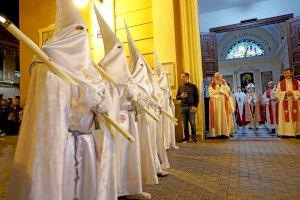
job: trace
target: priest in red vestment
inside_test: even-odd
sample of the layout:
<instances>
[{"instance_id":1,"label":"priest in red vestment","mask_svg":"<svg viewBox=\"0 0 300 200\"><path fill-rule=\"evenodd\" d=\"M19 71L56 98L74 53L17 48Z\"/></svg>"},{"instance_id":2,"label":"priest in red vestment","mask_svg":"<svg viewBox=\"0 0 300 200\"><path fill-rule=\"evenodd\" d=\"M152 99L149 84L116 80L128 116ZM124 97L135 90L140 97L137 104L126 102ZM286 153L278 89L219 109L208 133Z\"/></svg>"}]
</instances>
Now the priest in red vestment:
<instances>
[{"instance_id":1,"label":"priest in red vestment","mask_svg":"<svg viewBox=\"0 0 300 200\"><path fill-rule=\"evenodd\" d=\"M295 136L300 135L300 114L299 110L300 86L300 82L293 78L293 68L286 68L284 71L284 79L278 84L275 95L277 99L278 105L278 111L277 115L278 123L278 136Z\"/></svg>"}]
</instances>

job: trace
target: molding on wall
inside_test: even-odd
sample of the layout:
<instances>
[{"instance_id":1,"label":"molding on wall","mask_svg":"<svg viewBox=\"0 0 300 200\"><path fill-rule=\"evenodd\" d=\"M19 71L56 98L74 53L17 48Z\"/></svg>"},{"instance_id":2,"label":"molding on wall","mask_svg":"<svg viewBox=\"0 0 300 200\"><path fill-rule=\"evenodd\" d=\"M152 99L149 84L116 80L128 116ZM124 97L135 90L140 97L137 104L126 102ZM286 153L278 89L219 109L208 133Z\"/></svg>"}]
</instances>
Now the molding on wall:
<instances>
[{"instance_id":1,"label":"molding on wall","mask_svg":"<svg viewBox=\"0 0 300 200\"><path fill-rule=\"evenodd\" d=\"M233 31L240 30L257 27L271 24L275 24L283 22L294 17L293 14L287 14L285 15L281 15L279 16L262 19L246 23L241 23L224 26L212 28L209 29L210 32L214 32L218 33L227 32Z\"/></svg>"}]
</instances>

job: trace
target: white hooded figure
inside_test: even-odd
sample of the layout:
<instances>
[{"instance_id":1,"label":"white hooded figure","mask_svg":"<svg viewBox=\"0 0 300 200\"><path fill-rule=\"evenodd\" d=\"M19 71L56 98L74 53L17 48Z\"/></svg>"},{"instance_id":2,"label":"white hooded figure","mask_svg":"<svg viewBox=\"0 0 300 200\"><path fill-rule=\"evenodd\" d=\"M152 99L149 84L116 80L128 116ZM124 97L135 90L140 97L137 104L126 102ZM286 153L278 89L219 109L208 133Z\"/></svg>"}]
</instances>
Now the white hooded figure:
<instances>
[{"instance_id":1,"label":"white hooded figure","mask_svg":"<svg viewBox=\"0 0 300 200\"><path fill-rule=\"evenodd\" d=\"M14 160L11 179L7 198L13 200L19 199L28 200L58 200L79 199L94 200L97 196L97 172L96 163L98 153L94 141L92 132L95 131L95 115L100 112L106 112L109 107L110 97L106 90L102 80L99 75L94 79L97 72L90 65L89 43L87 29L79 13L73 4L73 0L57 0L57 9L56 28L53 38L43 47L43 51L58 65L61 70L68 73L79 85L70 85L52 73L45 64L37 60L33 64L28 95Z\"/></svg>"},{"instance_id":2,"label":"white hooded figure","mask_svg":"<svg viewBox=\"0 0 300 200\"><path fill-rule=\"evenodd\" d=\"M155 75L153 71L135 45L133 40L126 25L127 38L128 40L129 49L131 57L131 65L134 81L140 89L140 99L145 99L144 103L154 112L158 115L159 114L163 99L162 98L162 93ZM159 176L165 176L169 174L162 170L170 167L166 151L164 147L162 136L162 129L161 124L151 119L146 119L142 116L140 117L144 118L140 120L141 122L147 122L146 124L142 124L141 127L143 127L142 130L149 128L151 138L153 154L155 162L156 171ZM161 122L161 114L159 117Z\"/></svg>"},{"instance_id":3,"label":"white hooded figure","mask_svg":"<svg viewBox=\"0 0 300 200\"><path fill-rule=\"evenodd\" d=\"M133 79L128 68L125 51L123 45L108 26L95 5L95 11L103 40L105 55L98 65L103 68L106 73L116 81L118 82L118 85L110 84L110 90L113 100L113 105L110 112L125 130L132 134L135 139L134 144L128 141L122 136L116 133L114 140L116 143L115 147L116 157L116 172L117 192L118 196L127 196L127 198L144 199L151 199L151 195L142 191L142 180L141 167L139 133L137 121L137 115L135 107L131 100L132 99L136 100L138 95L136 85L133 84ZM108 198L102 198L107 200Z\"/></svg>"},{"instance_id":4,"label":"white hooded figure","mask_svg":"<svg viewBox=\"0 0 300 200\"><path fill-rule=\"evenodd\" d=\"M155 67L158 82L162 92L162 98L163 100L162 109L166 110L168 113L172 113L174 117L175 113L175 108L174 103L172 100L170 89L168 82L167 74L166 74L165 70L161 64L156 53L155 54L155 61L156 69ZM172 149L177 149L175 137L175 124L165 115L163 115L162 118L163 139L164 143L164 147L167 149L174 148Z\"/></svg>"}]
</instances>

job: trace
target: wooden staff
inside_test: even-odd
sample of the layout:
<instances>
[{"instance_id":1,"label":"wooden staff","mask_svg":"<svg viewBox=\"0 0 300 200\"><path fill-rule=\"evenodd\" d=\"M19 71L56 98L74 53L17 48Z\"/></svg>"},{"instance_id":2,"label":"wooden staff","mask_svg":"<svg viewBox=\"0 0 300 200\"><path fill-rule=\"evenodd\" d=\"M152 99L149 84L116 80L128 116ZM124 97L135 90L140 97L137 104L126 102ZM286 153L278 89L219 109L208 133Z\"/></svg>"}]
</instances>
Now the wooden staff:
<instances>
[{"instance_id":1,"label":"wooden staff","mask_svg":"<svg viewBox=\"0 0 300 200\"><path fill-rule=\"evenodd\" d=\"M175 125L179 125L177 123L178 119L176 118L171 114L165 110L161 108L160 110L162 111L160 112L170 118L170 119ZM157 104L156 101L151 98L147 99L153 103L151 104Z\"/></svg>"},{"instance_id":2,"label":"wooden staff","mask_svg":"<svg viewBox=\"0 0 300 200\"><path fill-rule=\"evenodd\" d=\"M162 109L161 108L161 112L165 115L170 118L172 122L176 125L178 125L177 120L177 119L164 110Z\"/></svg>"},{"instance_id":3,"label":"wooden staff","mask_svg":"<svg viewBox=\"0 0 300 200\"><path fill-rule=\"evenodd\" d=\"M177 125L177 121L178 121L174 116L166 111L167 110L161 109L162 114L164 114L171 119L172 123L173 121L175 125ZM154 73L152 69L147 62L145 62L146 64L147 69L151 72L149 73L152 73L154 77ZM155 101L151 99L151 101L155 102Z\"/></svg>"},{"instance_id":4,"label":"wooden staff","mask_svg":"<svg viewBox=\"0 0 300 200\"><path fill-rule=\"evenodd\" d=\"M109 74L104 71L102 67L99 66L93 62L93 64L95 67L103 77L112 83L112 84L117 85L118 85L118 82L112 78ZM143 106L142 106L135 100L133 100L133 102L139 105L140 105L140 106L143 110L146 113L152 118L156 121L159 122L159 118L156 116L149 110Z\"/></svg>"},{"instance_id":5,"label":"wooden staff","mask_svg":"<svg viewBox=\"0 0 300 200\"><path fill-rule=\"evenodd\" d=\"M67 73L62 71L34 42L23 33L12 23L6 19L4 17L0 16L0 21L3 27L7 30L13 35L20 41L24 43L26 47L28 47L35 54L45 63L46 63L49 68L50 72L51 71L62 79L74 85L78 85L77 84ZM106 114L102 114L103 117L115 128L126 138L131 142L134 142L135 140L129 133L124 130L111 118L107 115Z\"/></svg>"},{"instance_id":6,"label":"wooden staff","mask_svg":"<svg viewBox=\"0 0 300 200\"><path fill-rule=\"evenodd\" d=\"M111 118L111 117L106 114L102 114L103 117L116 129L128 140L131 142L135 142L135 140L133 136L128 132L119 126L120 125Z\"/></svg>"},{"instance_id":7,"label":"wooden staff","mask_svg":"<svg viewBox=\"0 0 300 200\"><path fill-rule=\"evenodd\" d=\"M60 70L58 66L36 45L33 41L22 32L12 23L4 17L0 16L0 21L2 26L13 35L27 47L48 66L49 70L65 81L70 83L74 85L77 85L76 81L72 78L67 73Z\"/></svg>"}]
</instances>

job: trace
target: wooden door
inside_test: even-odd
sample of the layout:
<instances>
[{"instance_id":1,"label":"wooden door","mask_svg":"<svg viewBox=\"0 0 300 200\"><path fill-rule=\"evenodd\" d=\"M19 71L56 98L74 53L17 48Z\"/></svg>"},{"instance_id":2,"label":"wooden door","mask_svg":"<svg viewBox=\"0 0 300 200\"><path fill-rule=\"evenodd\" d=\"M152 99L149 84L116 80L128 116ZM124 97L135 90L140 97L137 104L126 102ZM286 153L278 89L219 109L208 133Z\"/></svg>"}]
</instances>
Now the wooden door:
<instances>
[{"instance_id":1,"label":"wooden door","mask_svg":"<svg viewBox=\"0 0 300 200\"><path fill-rule=\"evenodd\" d=\"M212 33L201 33L201 45L202 63L203 77L205 81L204 83L205 85L204 86L207 90L208 88L208 84L209 84L206 78L211 77L215 74L214 73L218 71L217 52L217 50L216 33L210 32ZM206 90L204 97L205 117L205 131L208 132L209 130L209 98L206 93L209 91L207 91Z\"/></svg>"},{"instance_id":2,"label":"wooden door","mask_svg":"<svg viewBox=\"0 0 300 200\"><path fill-rule=\"evenodd\" d=\"M300 80L300 17L296 17L289 20L288 19L286 23L287 31L288 47L289 57L289 61L290 67L293 67L294 69L294 74L296 79Z\"/></svg>"},{"instance_id":3,"label":"wooden door","mask_svg":"<svg viewBox=\"0 0 300 200\"><path fill-rule=\"evenodd\" d=\"M217 52L217 50L216 33L201 33L201 48L202 60L202 64L203 74L204 78L213 76L214 73L218 71Z\"/></svg>"}]
</instances>

